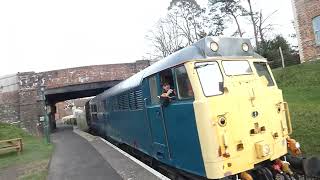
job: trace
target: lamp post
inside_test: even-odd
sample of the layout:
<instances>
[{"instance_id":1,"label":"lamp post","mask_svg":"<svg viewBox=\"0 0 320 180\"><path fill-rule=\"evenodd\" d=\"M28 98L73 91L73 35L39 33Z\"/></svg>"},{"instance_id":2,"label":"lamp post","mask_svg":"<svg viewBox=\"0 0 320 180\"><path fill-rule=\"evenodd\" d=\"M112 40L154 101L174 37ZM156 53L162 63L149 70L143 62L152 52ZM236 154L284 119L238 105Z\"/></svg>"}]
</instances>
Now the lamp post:
<instances>
[{"instance_id":1,"label":"lamp post","mask_svg":"<svg viewBox=\"0 0 320 180\"><path fill-rule=\"evenodd\" d=\"M50 133L49 120L47 112L46 99L44 91L45 93L45 86L43 85L40 86L41 98L42 102L44 109L43 107L44 121L44 125L43 125L45 137L46 143L50 144Z\"/></svg>"}]
</instances>

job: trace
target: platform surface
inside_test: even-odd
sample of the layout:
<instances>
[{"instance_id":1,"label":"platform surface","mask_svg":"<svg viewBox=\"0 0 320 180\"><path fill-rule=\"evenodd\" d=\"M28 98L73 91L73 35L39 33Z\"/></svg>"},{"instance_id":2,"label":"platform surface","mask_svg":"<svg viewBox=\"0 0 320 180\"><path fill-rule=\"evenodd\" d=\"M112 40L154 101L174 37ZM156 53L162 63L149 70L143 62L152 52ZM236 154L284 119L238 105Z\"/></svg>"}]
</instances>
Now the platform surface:
<instances>
[{"instance_id":1,"label":"platform surface","mask_svg":"<svg viewBox=\"0 0 320 180\"><path fill-rule=\"evenodd\" d=\"M55 150L50 163L48 179L51 180L98 180L102 179L107 180L117 180L121 179L130 180L169 180L169 179L151 168L110 143L99 137L87 133L71 127L63 127L58 129L58 131L52 134L52 140L55 145Z\"/></svg>"},{"instance_id":2,"label":"platform surface","mask_svg":"<svg viewBox=\"0 0 320 180\"><path fill-rule=\"evenodd\" d=\"M122 150L112 144L101 138L84 132L74 128L74 132L88 141L103 157L117 172L123 179L134 180L170 180L170 179L158 172L146 165Z\"/></svg>"},{"instance_id":3,"label":"platform surface","mask_svg":"<svg viewBox=\"0 0 320 180\"><path fill-rule=\"evenodd\" d=\"M92 145L85 139L73 132L72 127L61 127L56 132L51 135L52 141L55 145L55 149L52 158L50 162L49 169L48 179L51 180L115 180L119 180L123 179L120 176Z\"/></svg>"}]
</instances>

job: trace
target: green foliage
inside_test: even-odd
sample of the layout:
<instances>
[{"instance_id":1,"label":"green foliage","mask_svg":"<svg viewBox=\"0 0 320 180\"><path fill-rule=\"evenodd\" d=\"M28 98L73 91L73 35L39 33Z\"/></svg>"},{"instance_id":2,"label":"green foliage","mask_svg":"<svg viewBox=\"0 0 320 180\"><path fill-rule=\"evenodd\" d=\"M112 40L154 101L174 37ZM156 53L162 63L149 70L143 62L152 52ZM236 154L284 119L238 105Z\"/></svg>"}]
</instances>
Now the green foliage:
<instances>
[{"instance_id":1,"label":"green foliage","mask_svg":"<svg viewBox=\"0 0 320 180\"><path fill-rule=\"evenodd\" d=\"M0 123L0 140L3 140L17 138L29 138L32 136L28 134L28 133L17 127L16 126L4 123Z\"/></svg>"},{"instance_id":2,"label":"green foliage","mask_svg":"<svg viewBox=\"0 0 320 180\"><path fill-rule=\"evenodd\" d=\"M183 8L189 8L187 9L185 10L187 11L194 11L196 12L201 9L201 8L197 2L195 1L197 0L172 0L169 5L168 10L170 10L174 8L174 7Z\"/></svg>"},{"instance_id":3,"label":"green foliage","mask_svg":"<svg viewBox=\"0 0 320 180\"><path fill-rule=\"evenodd\" d=\"M201 8L199 4L194 0L171 0L170 5L168 8L168 15L176 18L175 27L181 32L178 34L183 34L183 37L187 39L186 40L187 44L185 46L189 45L200 39L205 36L206 36L207 32L205 32L204 26L203 17L205 10L206 9Z\"/></svg>"},{"instance_id":4,"label":"green foliage","mask_svg":"<svg viewBox=\"0 0 320 180\"><path fill-rule=\"evenodd\" d=\"M238 16L240 16L246 13L247 13L245 9L241 4L241 1L239 0L209 0L209 7L214 8L214 7L219 8L220 11L225 15L230 15L234 14Z\"/></svg>"},{"instance_id":5,"label":"green foliage","mask_svg":"<svg viewBox=\"0 0 320 180\"><path fill-rule=\"evenodd\" d=\"M221 35L224 29L224 23L222 18L217 13L209 12L206 8L202 8L195 0L171 0L167 13L165 17L160 19L154 28L146 37L152 44L153 52L148 53L156 59L159 59L167 56L197 41L206 36L216 36Z\"/></svg>"},{"instance_id":6,"label":"green foliage","mask_svg":"<svg viewBox=\"0 0 320 180\"><path fill-rule=\"evenodd\" d=\"M47 179L48 171L46 170L42 170L40 171L36 171L29 174L25 175L21 177L18 178L21 180L45 180Z\"/></svg>"},{"instance_id":7,"label":"green foliage","mask_svg":"<svg viewBox=\"0 0 320 180\"><path fill-rule=\"evenodd\" d=\"M247 14L247 12L245 8L241 5L241 1L239 0L209 0L208 2L208 6L210 13L212 13L219 17L221 20L222 21L229 21L233 19L234 20L236 24L238 29L234 35L239 34L239 35L241 38L243 33L240 27L240 24L238 20L238 17ZM223 28L225 28L224 25Z\"/></svg>"},{"instance_id":8,"label":"green foliage","mask_svg":"<svg viewBox=\"0 0 320 180\"><path fill-rule=\"evenodd\" d=\"M270 63L271 68L274 68L281 67L281 57L279 49L279 47L281 47L285 61L285 66L295 65L300 63L298 52L294 51L290 46L286 39L284 38L280 35L279 35L274 38L275 39L267 40L265 41L260 43L258 48L257 51L258 53L267 59Z\"/></svg>"},{"instance_id":9,"label":"green foliage","mask_svg":"<svg viewBox=\"0 0 320 180\"><path fill-rule=\"evenodd\" d=\"M303 152L308 155L320 155L320 145L319 141L320 137L320 122L319 124L320 116L320 95L319 91L320 87L320 64L319 60L314 62L306 63L289 67L287 68L274 70L274 75L278 85L283 91L284 98L289 104L293 128L293 134L292 136L300 142Z\"/></svg>"},{"instance_id":10,"label":"green foliage","mask_svg":"<svg viewBox=\"0 0 320 180\"><path fill-rule=\"evenodd\" d=\"M17 156L17 152L13 152L5 153L0 154L0 170L7 167L12 166L14 166L20 164L24 164L32 162L40 161L45 159L49 159L52 153L53 147L54 146L46 144L44 140L41 138L32 136L27 133L23 130L12 125L7 124L3 123L0 123L0 139L2 140L7 139L18 138L22 138L23 140L23 150L21 154Z\"/></svg>"},{"instance_id":11,"label":"green foliage","mask_svg":"<svg viewBox=\"0 0 320 180\"><path fill-rule=\"evenodd\" d=\"M48 175L48 170L46 168L42 167L37 167L40 169L34 169L30 172L28 172L25 174L19 177L19 180L46 180Z\"/></svg>"},{"instance_id":12,"label":"green foliage","mask_svg":"<svg viewBox=\"0 0 320 180\"><path fill-rule=\"evenodd\" d=\"M318 61L313 61L315 62L310 62L297 65L288 67L283 69L276 69L273 71L276 77L277 82L278 86L283 87L306 87L308 88L312 86L320 86L320 73L319 75L320 69L320 62Z\"/></svg>"}]
</instances>

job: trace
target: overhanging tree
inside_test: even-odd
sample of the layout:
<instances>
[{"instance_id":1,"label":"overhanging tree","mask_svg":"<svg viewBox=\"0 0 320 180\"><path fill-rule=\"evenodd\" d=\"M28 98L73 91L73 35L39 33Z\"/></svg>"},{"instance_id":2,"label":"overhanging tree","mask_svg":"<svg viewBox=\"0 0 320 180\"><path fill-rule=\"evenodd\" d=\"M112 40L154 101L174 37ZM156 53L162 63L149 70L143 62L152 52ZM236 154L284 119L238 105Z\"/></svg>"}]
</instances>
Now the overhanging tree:
<instances>
[{"instance_id":1,"label":"overhanging tree","mask_svg":"<svg viewBox=\"0 0 320 180\"><path fill-rule=\"evenodd\" d=\"M247 0L248 6L249 4L249 9L248 14L250 17L253 28L254 36L256 47L260 46L259 45L258 37L257 26L257 12L254 12L252 7L251 0Z\"/></svg>"},{"instance_id":2,"label":"overhanging tree","mask_svg":"<svg viewBox=\"0 0 320 180\"><path fill-rule=\"evenodd\" d=\"M166 17L162 18L155 27L146 37L151 42L154 49L154 54L151 56L158 58L165 57L174 52L195 42L208 35L218 36L223 33L224 25L223 20L216 14L209 13L205 8L201 8L199 4L194 0L171 0Z\"/></svg>"},{"instance_id":3,"label":"overhanging tree","mask_svg":"<svg viewBox=\"0 0 320 180\"><path fill-rule=\"evenodd\" d=\"M199 4L194 0L172 0L168 8L168 12L169 16L173 16L177 17L178 22L176 25L182 36L187 39L187 44L189 45L205 36L205 33L202 25L202 20L205 9L201 8Z\"/></svg>"},{"instance_id":4,"label":"overhanging tree","mask_svg":"<svg viewBox=\"0 0 320 180\"><path fill-rule=\"evenodd\" d=\"M283 54L285 62L285 66L288 66L301 63L300 62L298 53L295 50L290 47L290 45L286 39L282 36L281 35L277 35L276 37L270 40L265 40L265 42L261 45L260 54L264 57L270 62L270 66L273 68L281 67L281 58L280 56L279 47L281 47Z\"/></svg>"},{"instance_id":5,"label":"overhanging tree","mask_svg":"<svg viewBox=\"0 0 320 180\"><path fill-rule=\"evenodd\" d=\"M228 20L233 19L237 26L237 31L233 34L237 34L241 37L243 36L243 32L241 28L240 23L238 18L241 16L242 16L247 13L245 9L241 4L241 0L209 0L208 3L208 7L210 11L210 12L214 12L219 14L221 17L222 18Z\"/></svg>"}]
</instances>

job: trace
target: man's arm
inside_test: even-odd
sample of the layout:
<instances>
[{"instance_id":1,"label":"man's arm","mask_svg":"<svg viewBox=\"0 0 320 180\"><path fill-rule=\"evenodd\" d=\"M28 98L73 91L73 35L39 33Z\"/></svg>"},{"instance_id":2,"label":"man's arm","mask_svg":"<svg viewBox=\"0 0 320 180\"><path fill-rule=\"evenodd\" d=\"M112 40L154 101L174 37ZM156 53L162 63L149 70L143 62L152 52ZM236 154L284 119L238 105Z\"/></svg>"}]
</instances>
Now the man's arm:
<instances>
[{"instance_id":1,"label":"man's arm","mask_svg":"<svg viewBox=\"0 0 320 180\"><path fill-rule=\"evenodd\" d=\"M174 92L172 89L170 89L165 93L161 94L161 97L169 97L170 94Z\"/></svg>"}]
</instances>

